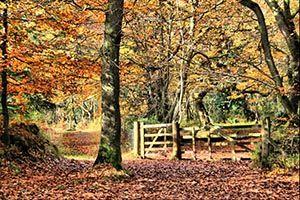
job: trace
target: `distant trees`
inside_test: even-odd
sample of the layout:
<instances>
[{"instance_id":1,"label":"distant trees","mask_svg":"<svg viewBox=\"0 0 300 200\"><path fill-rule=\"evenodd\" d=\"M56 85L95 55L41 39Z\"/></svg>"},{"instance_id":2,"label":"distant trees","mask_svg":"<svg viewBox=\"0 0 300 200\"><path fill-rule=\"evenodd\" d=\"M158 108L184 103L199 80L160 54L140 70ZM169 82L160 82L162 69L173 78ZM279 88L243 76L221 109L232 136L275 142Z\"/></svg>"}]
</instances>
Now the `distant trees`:
<instances>
[{"instance_id":1,"label":"distant trees","mask_svg":"<svg viewBox=\"0 0 300 200\"><path fill-rule=\"evenodd\" d=\"M189 113L194 100L193 95L208 89L211 93L220 92L235 85L226 100L234 99L244 99L245 114L247 119L253 119L254 109L262 115L273 115L282 111L283 106L291 119L297 116L298 88L298 67L295 48L293 56L282 41L273 20L267 5L275 6L274 2L265 4L263 8L267 16L266 21L268 25L270 42L269 47L273 55L274 67L270 71L270 62L265 62L263 51L265 43L260 40L259 29L256 20L251 13L240 4L241 1L221 1L214 2L186 0L177 2L165 1L137 1L126 14L125 19L123 45L121 49L121 56L126 67L122 74L122 86L128 107L135 107L134 113L140 108L142 113L139 117L155 118L160 121L184 120L183 114ZM292 37L287 39L294 44L289 46L297 46L298 36L294 29L296 21L294 19L298 12L298 8L296 4L286 1L283 12L288 18L286 27L291 27L288 31ZM265 104L269 104L273 109L264 109ZM271 101L277 101L277 94L281 102L275 102L271 105ZM136 81L134 76L139 77Z\"/></svg>"},{"instance_id":2,"label":"distant trees","mask_svg":"<svg viewBox=\"0 0 300 200\"><path fill-rule=\"evenodd\" d=\"M135 4L127 14L125 18L123 47L121 56L127 61L127 66L141 70L131 70L140 74L135 75L140 77L138 91L129 87L139 100L131 103L137 102L148 108L143 110L144 117L150 118L154 118L159 121L169 122L173 120L183 121L185 112L191 104L191 97L194 93L198 92L206 87L210 87L208 82L201 85L197 80L204 76L207 76L208 73L198 75L202 67L206 63L215 61L220 58L212 53L217 52L214 45L208 42L213 38L222 37L215 27L210 27L212 21L217 20L216 15L212 13L216 10L220 10L225 1L213 2L202 2L200 7L200 2L193 0L186 1L140 1ZM128 77L133 75L128 72L124 74ZM127 84L129 78L123 77ZM216 34L210 37L209 34ZM135 85L129 85L135 87Z\"/></svg>"},{"instance_id":3,"label":"distant trees","mask_svg":"<svg viewBox=\"0 0 300 200\"><path fill-rule=\"evenodd\" d=\"M99 85L98 73L100 68L98 47L103 35L100 31L104 19L103 15L92 15L91 11L81 9L80 5L76 4L54 1L4 1L0 1L1 22L0 26L2 31L1 38L1 51L2 55L0 60L1 66L1 108L4 130L8 129L9 116L14 116L14 118L23 121L29 119L30 113L39 106L32 106L46 101L55 103L64 101L65 96L76 93L82 93L85 85ZM40 99L41 101L30 102L34 99ZM1 136L7 138L6 133ZM97 90L89 90L91 93Z\"/></svg>"}]
</instances>

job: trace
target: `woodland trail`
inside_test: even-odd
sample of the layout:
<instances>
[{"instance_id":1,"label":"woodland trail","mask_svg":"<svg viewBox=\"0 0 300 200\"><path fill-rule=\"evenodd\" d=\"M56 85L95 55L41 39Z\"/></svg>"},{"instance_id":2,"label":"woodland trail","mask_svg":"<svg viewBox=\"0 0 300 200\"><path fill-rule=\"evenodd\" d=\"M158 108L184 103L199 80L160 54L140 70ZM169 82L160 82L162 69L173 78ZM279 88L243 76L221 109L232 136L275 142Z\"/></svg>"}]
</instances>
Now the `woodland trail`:
<instances>
[{"instance_id":1,"label":"woodland trail","mask_svg":"<svg viewBox=\"0 0 300 200\"><path fill-rule=\"evenodd\" d=\"M236 162L222 161L215 162L207 161L198 161L184 160L180 161L162 160L124 160L124 165L131 175L131 177L121 172L116 172L107 165L102 165L92 169L92 161L83 161L62 159L49 161L47 164L21 168L21 172L13 174L11 168L1 168L0 179L0 199L89 199L168 199L172 200L181 199L260 199L284 199L295 200L299 199L299 177L297 174L281 175L252 170L249 161L240 161Z\"/></svg>"}]
</instances>

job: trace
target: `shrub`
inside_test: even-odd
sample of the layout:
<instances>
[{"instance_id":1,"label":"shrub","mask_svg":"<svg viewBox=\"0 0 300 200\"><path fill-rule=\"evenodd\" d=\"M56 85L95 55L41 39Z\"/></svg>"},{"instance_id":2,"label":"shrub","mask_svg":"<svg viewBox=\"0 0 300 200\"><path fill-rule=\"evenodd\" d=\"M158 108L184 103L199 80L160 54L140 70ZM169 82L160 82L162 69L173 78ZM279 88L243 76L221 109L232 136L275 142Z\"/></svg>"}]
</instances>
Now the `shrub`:
<instances>
[{"instance_id":1,"label":"shrub","mask_svg":"<svg viewBox=\"0 0 300 200\"><path fill-rule=\"evenodd\" d=\"M270 140L271 142L269 150L269 154L267 162L267 166L273 169L278 168L283 168L291 170L300 170L299 163L299 154L300 156L299 148L299 144L300 140L299 135L296 128L285 128L281 126L274 132L272 137ZM261 145L262 144L258 143L255 150L252 154L252 160L255 167L261 167Z\"/></svg>"}]
</instances>

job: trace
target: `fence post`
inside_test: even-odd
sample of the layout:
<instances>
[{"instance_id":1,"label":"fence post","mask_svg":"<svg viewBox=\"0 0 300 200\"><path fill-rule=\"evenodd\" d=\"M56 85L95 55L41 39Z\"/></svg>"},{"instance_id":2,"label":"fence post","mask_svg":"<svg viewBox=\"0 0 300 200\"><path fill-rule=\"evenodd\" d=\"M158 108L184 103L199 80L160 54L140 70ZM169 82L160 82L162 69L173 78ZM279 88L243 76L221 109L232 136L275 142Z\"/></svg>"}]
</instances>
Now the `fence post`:
<instances>
[{"instance_id":1,"label":"fence post","mask_svg":"<svg viewBox=\"0 0 300 200\"><path fill-rule=\"evenodd\" d=\"M232 153L232 160L236 161L237 160L235 148L235 141L234 140L229 143L231 143Z\"/></svg>"},{"instance_id":2,"label":"fence post","mask_svg":"<svg viewBox=\"0 0 300 200\"><path fill-rule=\"evenodd\" d=\"M134 123L134 145L133 152L135 156L138 156L139 154L139 141L140 143L139 139L139 135L140 137L139 132L139 123L140 122L136 121Z\"/></svg>"},{"instance_id":3,"label":"fence post","mask_svg":"<svg viewBox=\"0 0 300 200\"><path fill-rule=\"evenodd\" d=\"M260 164L262 168L264 168L268 167L268 163L269 149L269 143L268 141L270 137L271 133L271 126L270 117L265 117L262 122L262 126L261 147L261 162Z\"/></svg>"},{"instance_id":4,"label":"fence post","mask_svg":"<svg viewBox=\"0 0 300 200\"><path fill-rule=\"evenodd\" d=\"M139 126L140 130L140 154L142 158L145 158L145 150L144 137L145 131L144 133L144 129L143 125L144 127L144 122L140 122L140 128Z\"/></svg>"},{"instance_id":5,"label":"fence post","mask_svg":"<svg viewBox=\"0 0 300 200\"><path fill-rule=\"evenodd\" d=\"M209 155L209 159L212 160L213 159L212 154L212 147L211 136L211 132L210 130L207 136L208 150Z\"/></svg>"},{"instance_id":6,"label":"fence post","mask_svg":"<svg viewBox=\"0 0 300 200\"><path fill-rule=\"evenodd\" d=\"M193 155L193 159L196 160L197 159L196 156L196 134L195 127L192 127L192 145Z\"/></svg>"},{"instance_id":7,"label":"fence post","mask_svg":"<svg viewBox=\"0 0 300 200\"><path fill-rule=\"evenodd\" d=\"M180 138L180 133L179 124L177 122L173 121L172 124L172 128L173 144L173 150L171 159L181 159L181 155Z\"/></svg>"}]
</instances>

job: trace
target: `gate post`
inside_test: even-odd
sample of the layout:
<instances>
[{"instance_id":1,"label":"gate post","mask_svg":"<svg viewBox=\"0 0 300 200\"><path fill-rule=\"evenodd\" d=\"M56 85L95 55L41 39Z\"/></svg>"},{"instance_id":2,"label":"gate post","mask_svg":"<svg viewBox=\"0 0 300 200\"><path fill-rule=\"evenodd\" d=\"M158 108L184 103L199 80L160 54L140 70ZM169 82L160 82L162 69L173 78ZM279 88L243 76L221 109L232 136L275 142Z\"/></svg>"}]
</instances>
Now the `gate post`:
<instances>
[{"instance_id":1,"label":"gate post","mask_svg":"<svg viewBox=\"0 0 300 200\"><path fill-rule=\"evenodd\" d=\"M138 156L139 154L139 141L140 143L139 139L140 139L139 135L140 137L139 132L139 123L140 122L136 121L134 123L134 143L133 152L135 156Z\"/></svg>"},{"instance_id":2,"label":"gate post","mask_svg":"<svg viewBox=\"0 0 300 200\"><path fill-rule=\"evenodd\" d=\"M140 122L140 128L139 126L140 130L140 154L142 158L145 158L145 153L144 134L145 134L144 127L144 122Z\"/></svg>"},{"instance_id":3,"label":"gate post","mask_svg":"<svg viewBox=\"0 0 300 200\"><path fill-rule=\"evenodd\" d=\"M180 144L181 146L180 141L180 131L178 122L173 121L172 124L172 128L173 144L173 150L171 159L181 159L181 149Z\"/></svg>"},{"instance_id":4,"label":"gate post","mask_svg":"<svg viewBox=\"0 0 300 200\"><path fill-rule=\"evenodd\" d=\"M261 162L260 164L262 168L264 168L268 167L268 159L267 161L269 154L269 140L271 133L271 126L270 117L265 117L262 122L262 126L261 147Z\"/></svg>"}]
</instances>

